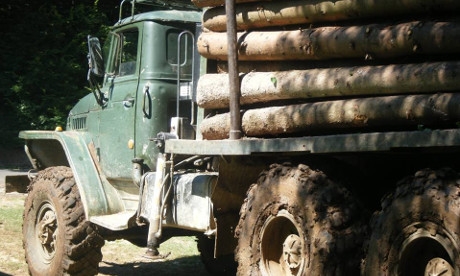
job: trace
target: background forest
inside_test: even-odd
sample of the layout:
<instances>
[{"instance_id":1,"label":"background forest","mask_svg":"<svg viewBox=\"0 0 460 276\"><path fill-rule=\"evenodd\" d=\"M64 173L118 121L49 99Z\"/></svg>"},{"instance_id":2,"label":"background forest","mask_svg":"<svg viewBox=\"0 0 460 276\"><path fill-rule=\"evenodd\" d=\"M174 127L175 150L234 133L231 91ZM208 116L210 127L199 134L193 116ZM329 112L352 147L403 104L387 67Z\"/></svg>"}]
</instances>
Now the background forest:
<instances>
[{"instance_id":1,"label":"background forest","mask_svg":"<svg viewBox=\"0 0 460 276\"><path fill-rule=\"evenodd\" d=\"M86 75L88 67L87 62L87 35L91 34L99 37L103 40L109 27L118 20L119 6L120 1L76 0L55 0L41 1L19 0L2 0L0 6L0 123L0 148L21 147L24 143L17 138L19 130L32 129L53 129L58 125L64 126L67 115L72 106L84 95L90 92L87 87Z\"/></svg>"}]
</instances>

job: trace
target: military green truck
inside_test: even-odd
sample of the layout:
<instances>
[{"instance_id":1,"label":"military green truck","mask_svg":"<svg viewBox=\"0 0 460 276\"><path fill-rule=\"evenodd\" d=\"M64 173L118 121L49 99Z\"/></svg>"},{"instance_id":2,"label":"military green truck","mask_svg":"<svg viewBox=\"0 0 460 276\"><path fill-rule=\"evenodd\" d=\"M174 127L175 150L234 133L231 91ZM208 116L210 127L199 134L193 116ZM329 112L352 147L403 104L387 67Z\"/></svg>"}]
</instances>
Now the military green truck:
<instances>
[{"instance_id":1,"label":"military green truck","mask_svg":"<svg viewBox=\"0 0 460 276\"><path fill-rule=\"evenodd\" d=\"M91 93L80 100L70 112L65 130L20 132L28 156L37 173L31 180L25 205L23 230L26 258L31 275L97 275L104 240L125 239L146 249L145 256L152 259L165 257L158 249L160 244L171 237L183 235L195 236L205 267L215 275L460 275L460 39L460 0L361 0L315 1L201 0L185 1L123 0L120 6L120 20L113 27L101 47L98 38L88 37Z\"/></svg>"}]
</instances>

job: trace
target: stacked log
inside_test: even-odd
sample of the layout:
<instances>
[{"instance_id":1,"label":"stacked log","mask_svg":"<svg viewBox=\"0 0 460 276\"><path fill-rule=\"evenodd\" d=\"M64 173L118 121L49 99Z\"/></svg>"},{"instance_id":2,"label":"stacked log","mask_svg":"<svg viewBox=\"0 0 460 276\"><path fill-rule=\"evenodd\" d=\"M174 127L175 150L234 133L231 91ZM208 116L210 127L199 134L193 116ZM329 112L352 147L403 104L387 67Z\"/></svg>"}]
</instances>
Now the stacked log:
<instances>
[{"instance_id":1,"label":"stacked log","mask_svg":"<svg viewBox=\"0 0 460 276\"><path fill-rule=\"evenodd\" d=\"M460 8L460 2L456 0L439 0L435 1L417 0L359 0L315 1L297 0L285 1L281 0L275 1L260 1L256 2L248 1L239 1L241 4L236 5L236 17L238 30L250 30L268 27L282 27L290 25L297 25L304 24L307 26L312 23L332 22L348 20L355 20L379 17L395 17L407 15L416 15L437 12L441 13L446 12L454 12ZM226 29L226 19L225 8L221 6L205 10L203 17L203 27L215 32L224 32Z\"/></svg>"},{"instance_id":2,"label":"stacked log","mask_svg":"<svg viewBox=\"0 0 460 276\"><path fill-rule=\"evenodd\" d=\"M460 22L447 22L416 21L392 25L383 25L375 24L341 27L324 27L283 31L263 31L241 32L237 34L240 42L238 46L239 60L320 60L342 58L381 58L398 57L416 54L436 54L442 52L446 54L458 53L460 46ZM206 32L199 37L197 45L199 53L206 58L223 60L227 60L227 50L226 33Z\"/></svg>"},{"instance_id":3,"label":"stacked log","mask_svg":"<svg viewBox=\"0 0 460 276\"><path fill-rule=\"evenodd\" d=\"M460 93L438 93L431 95L417 95L364 98L307 103L294 105L273 106L248 110L243 113L242 120L242 131L248 136L260 137L269 136L273 137L299 133L318 133L334 129L342 131L345 129L349 131L367 128L383 127L387 129L394 127L406 126L415 129L432 125L444 125L454 121L460 121ZM210 140L221 139L227 139L230 128L230 113L222 113L209 118L203 121L201 127L205 138Z\"/></svg>"},{"instance_id":4,"label":"stacked log","mask_svg":"<svg viewBox=\"0 0 460 276\"><path fill-rule=\"evenodd\" d=\"M352 96L407 94L417 91L417 93L431 93L440 89L444 91L458 91L460 87L460 60L451 62L440 62L413 64L386 65L378 66L344 67L317 69L270 72L251 72L241 76L241 104L246 105L265 102L294 99L305 99ZM220 109L228 107L229 101L228 74L208 74L201 77L198 86L197 104L202 107L208 109Z\"/></svg>"},{"instance_id":5,"label":"stacked log","mask_svg":"<svg viewBox=\"0 0 460 276\"><path fill-rule=\"evenodd\" d=\"M270 137L292 135L305 135L327 132L347 132L372 130L415 129L422 124L432 127L450 127L458 125L460 118L457 108L460 97L460 29L460 0L340 0L336 1L274 0L270 1L236 0L236 12L238 35L238 55L241 62L240 73L243 134L249 137ZM218 69L202 76L198 84L197 103L210 115L203 120L200 129L204 139L224 139L228 137L229 125L228 107L229 103L228 78L226 71L227 48L224 0L192 0L198 7L205 7L203 19L204 31L197 40L198 50L202 56L217 61Z\"/></svg>"}]
</instances>

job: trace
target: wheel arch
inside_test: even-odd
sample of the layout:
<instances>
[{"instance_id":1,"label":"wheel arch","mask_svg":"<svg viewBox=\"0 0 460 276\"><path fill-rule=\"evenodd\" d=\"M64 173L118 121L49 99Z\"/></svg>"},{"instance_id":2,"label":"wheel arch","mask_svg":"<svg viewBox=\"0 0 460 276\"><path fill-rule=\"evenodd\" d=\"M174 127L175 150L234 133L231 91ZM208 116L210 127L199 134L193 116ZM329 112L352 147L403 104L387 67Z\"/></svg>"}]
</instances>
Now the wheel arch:
<instances>
[{"instance_id":1,"label":"wheel arch","mask_svg":"<svg viewBox=\"0 0 460 276\"><path fill-rule=\"evenodd\" d=\"M67 166L71 168L80 193L82 202L87 220L93 216L97 216L109 214L121 211L123 205L116 192L99 173L98 162L92 154L95 150L93 143L90 137L84 133L73 131L21 131L18 136L25 140L25 151L34 169L38 170L42 170L49 167L60 166Z\"/></svg>"}]
</instances>

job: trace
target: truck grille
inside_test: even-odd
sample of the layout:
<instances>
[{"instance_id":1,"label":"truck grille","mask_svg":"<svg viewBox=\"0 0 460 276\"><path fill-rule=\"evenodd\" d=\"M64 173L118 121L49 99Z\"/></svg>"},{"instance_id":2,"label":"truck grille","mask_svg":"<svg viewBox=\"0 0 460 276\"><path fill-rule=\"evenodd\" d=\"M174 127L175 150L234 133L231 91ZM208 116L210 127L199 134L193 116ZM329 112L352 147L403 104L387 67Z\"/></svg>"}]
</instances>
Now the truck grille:
<instances>
[{"instance_id":1,"label":"truck grille","mask_svg":"<svg viewBox=\"0 0 460 276\"><path fill-rule=\"evenodd\" d=\"M82 129L86 129L86 117L78 117L80 118L76 118L72 119L72 129L77 130Z\"/></svg>"}]
</instances>

